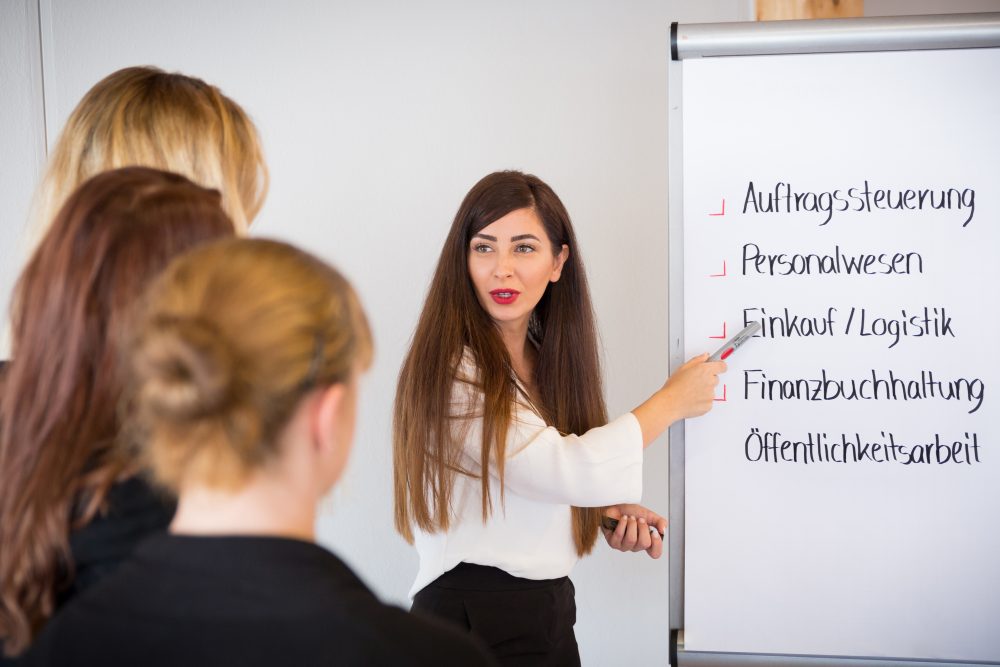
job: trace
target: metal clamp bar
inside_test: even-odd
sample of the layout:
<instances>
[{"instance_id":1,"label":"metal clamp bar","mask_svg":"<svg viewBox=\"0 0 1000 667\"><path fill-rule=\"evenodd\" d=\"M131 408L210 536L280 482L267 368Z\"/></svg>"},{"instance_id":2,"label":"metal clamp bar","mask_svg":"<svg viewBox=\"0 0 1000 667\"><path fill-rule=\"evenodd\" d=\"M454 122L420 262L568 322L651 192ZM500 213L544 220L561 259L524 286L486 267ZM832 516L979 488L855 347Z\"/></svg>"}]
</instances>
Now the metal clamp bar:
<instances>
[{"instance_id":1,"label":"metal clamp bar","mask_svg":"<svg viewBox=\"0 0 1000 667\"><path fill-rule=\"evenodd\" d=\"M986 13L950 14L896 17L860 18L693 24L671 24L671 53L674 60L705 57L818 53L1000 47L1000 12Z\"/></svg>"}]
</instances>

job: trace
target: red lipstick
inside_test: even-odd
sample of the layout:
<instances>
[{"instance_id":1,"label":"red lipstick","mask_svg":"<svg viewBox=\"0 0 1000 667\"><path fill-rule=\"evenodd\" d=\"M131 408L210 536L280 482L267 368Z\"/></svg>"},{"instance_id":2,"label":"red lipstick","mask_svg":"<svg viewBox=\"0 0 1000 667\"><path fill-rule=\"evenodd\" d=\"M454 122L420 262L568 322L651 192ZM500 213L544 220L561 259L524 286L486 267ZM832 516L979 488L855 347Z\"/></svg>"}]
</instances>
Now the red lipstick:
<instances>
[{"instance_id":1,"label":"red lipstick","mask_svg":"<svg viewBox=\"0 0 1000 667\"><path fill-rule=\"evenodd\" d=\"M502 305L508 305L513 303L518 297L520 293L519 291L510 289L504 289L499 289L493 290L489 293L495 302Z\"/></svg>"}]
</instances>

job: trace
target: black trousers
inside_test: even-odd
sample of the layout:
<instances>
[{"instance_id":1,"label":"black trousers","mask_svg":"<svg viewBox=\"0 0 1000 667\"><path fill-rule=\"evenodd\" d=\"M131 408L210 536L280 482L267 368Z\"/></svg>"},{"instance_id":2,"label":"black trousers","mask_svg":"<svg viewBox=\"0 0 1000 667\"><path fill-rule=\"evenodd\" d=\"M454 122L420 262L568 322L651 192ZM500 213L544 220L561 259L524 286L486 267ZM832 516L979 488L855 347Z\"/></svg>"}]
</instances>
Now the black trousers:
<instances>
[{"instance_id":1,"label":"black trousers","mask_svg":"<svg viewBox=\"0 0 1000 667\"><path fill-rule=\"evenodd\" d=\"M448 571L415 595L412 611L441 618L475 635L490 647L503 666L577 667L581 664L573 627L576 620L575 589L568 577L548 580L532 580L515 577L498 568L463 563Z\"/></svg>"}]
</instances>

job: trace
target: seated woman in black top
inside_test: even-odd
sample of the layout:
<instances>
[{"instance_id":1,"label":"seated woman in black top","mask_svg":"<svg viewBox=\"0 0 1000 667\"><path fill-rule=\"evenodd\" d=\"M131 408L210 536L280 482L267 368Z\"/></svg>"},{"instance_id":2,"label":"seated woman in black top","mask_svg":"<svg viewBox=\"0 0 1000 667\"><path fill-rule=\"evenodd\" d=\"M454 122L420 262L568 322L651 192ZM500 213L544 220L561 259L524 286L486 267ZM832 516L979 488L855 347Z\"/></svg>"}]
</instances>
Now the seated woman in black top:
<instances>
[{"instance_id":1,"label":"seated woman in black top","mask_svg":"<svg viewBox=\"0 0 1000 667\"><path fill-rule=\"evenodd\" d=\"M332 268L289 245L271 241L230 239L199 248L172 263L151 290L128 353L135 426L129 428L156 480L178 494L178 508L168 534L149 539L118 571L69 604L44 630L30 657L41 665L469 665L492 664L474 641L448 627L381 604L337 557L314 543L316 506L345 468L353 437L358 377L371 361L372 342L364 314L351 285Z\"/></svg>"},{"instance_id":2,"label":"seated woman in black top","mask_svg":"<svg viewBox=\"0 0 1000 667\"><path fill-rule=\"evenodd\" d=\"M220 193L198 186L180 175L135 167L102 173L83 184L64 204L20 276L13 300L13 360L4 368L0 393L0 643L9 655L20 654L63 600L114 568L142 537L165 529L173 513L172 505L163 501L138 477L136 460L111 446L120 428L118 412L122 388L115 338L127 334L133 306L144 289L173 257L201 243L235 235L233 224L222 209Z\"/></svg>"}]
</instances>

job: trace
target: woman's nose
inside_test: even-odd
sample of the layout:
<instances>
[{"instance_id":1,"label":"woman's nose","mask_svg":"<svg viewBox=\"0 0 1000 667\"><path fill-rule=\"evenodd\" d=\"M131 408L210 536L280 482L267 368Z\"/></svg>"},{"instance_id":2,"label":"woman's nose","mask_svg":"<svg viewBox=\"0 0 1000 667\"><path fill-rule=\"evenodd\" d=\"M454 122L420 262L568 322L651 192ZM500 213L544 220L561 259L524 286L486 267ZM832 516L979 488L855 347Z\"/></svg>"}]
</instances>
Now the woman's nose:
<instances>
[{"instance_id":1,"label":"woman's nose","mask_svg":"<svg viewBox=\"0 0 1000 667\"><path fill-rule=\"evenodd\" d=\"M512 267L512 259L509 255L505 254L498 257L498 258L494 273L496 277L502 278L511 276L513 272Z\"/></svg>"}]
</instances>

